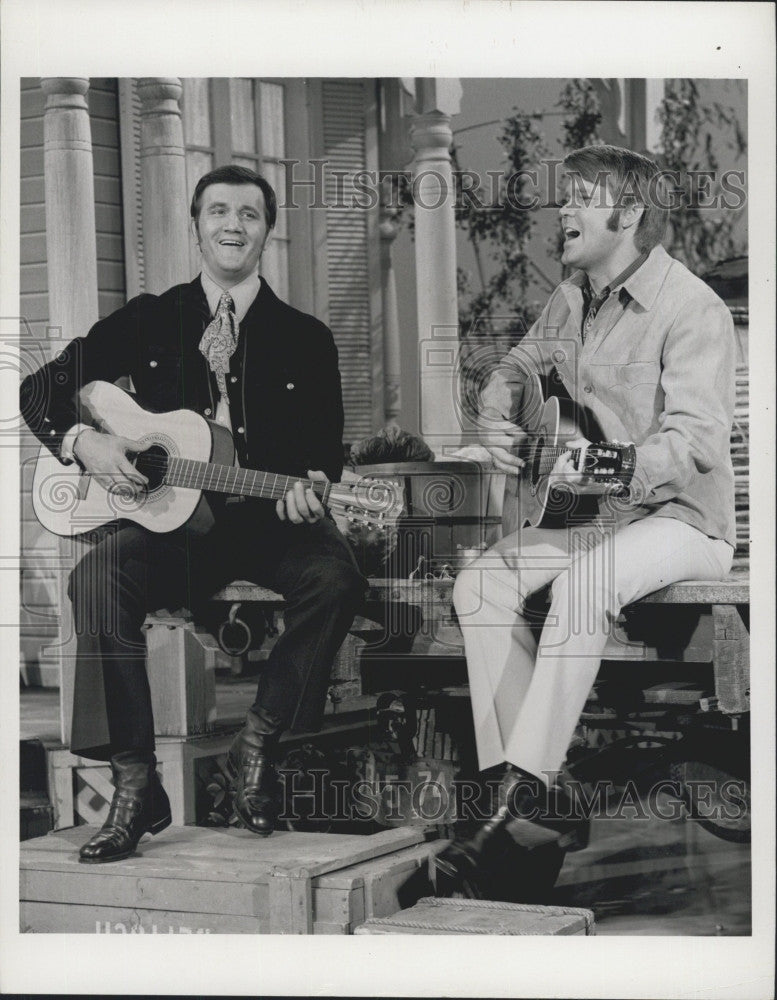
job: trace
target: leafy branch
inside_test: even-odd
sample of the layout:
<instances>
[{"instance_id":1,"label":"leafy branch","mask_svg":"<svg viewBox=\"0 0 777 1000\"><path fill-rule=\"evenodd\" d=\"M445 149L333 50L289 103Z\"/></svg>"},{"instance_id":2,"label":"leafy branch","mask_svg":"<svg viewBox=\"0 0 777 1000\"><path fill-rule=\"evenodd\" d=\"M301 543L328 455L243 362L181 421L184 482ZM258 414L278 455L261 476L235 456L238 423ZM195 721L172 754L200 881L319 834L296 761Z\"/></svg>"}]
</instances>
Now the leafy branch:
<instances>
[{"instance_id":1,"label":"leafy branch","mask_svg":"<svg viewBox=\"0 0 777 1000\"><path fill-rule=\"evenodd\" d=\"M463 336L480 335L491 332L521 332L527 329L540 312L540 304L528 299L533 264L527 253L527 247L536 224L535 209L528 207L532 193L529 174L547 152L544 137L535 124L540 115L531 115L514 108L514 113L504 123L499 139L508 163L498 181L497 197L489 202L481 186L469 195L458 190L456 202L456 222L469 236L476 259L480 290L472 291L472 276L459 267L458 276L460 325ZM483 263L484 254L498 266L493 274L486 278ZM454 150L454 163L457 179L462 177Z\"/></svg>"},{"instance_id":2,"label":"leafy branch","mask_svg":"<svg viewBox=\"0 0 777 1000\"><path fill-rule=\"evenodd\" d=\"M698 195L698 180L694 191L693 171L719 171L719 161L714 148L714 130L737 159L746 151L747 144L733 109L716 102L703 104L696 83L688 79L667 80L664 97L656 113L661 126L660 147L661 166L674 172L679 177L678 192L682 196L670 215L670 234L665 242L668 252L681 260L696 274L703 273L716 263L729 257L745 252L745 242L734 237L735 224L745 207L714 210L701 204ZM719 177L712 179L704 198L719 204L722 189Z\"/></svg>"}]
</instances>

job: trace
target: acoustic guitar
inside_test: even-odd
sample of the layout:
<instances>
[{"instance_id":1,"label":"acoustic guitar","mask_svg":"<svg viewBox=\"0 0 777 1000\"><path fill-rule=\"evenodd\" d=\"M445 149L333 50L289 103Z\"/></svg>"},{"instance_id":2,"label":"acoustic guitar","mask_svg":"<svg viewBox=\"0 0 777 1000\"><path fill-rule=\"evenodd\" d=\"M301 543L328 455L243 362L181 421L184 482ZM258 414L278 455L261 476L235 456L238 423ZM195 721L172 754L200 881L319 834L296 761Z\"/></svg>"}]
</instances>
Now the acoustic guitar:
<instances>
[{"instance_id":1,"label":"acoustic guitar","mask_svg":"<svg viewBox=\"0 0 777 1000\"><path fill-rule=\"evenodd\" d=\"M153 532L166 533L184 526L195 535L207 532L215 522L208 495L240 496L281 500L299 478L235 466L232 434L223 426L187 409L159 414L144 410L128 392L108 383L95 380L79 392L83 414L95 429L137 440L143 447L131 460L149 483L139 494L125 484L106 489L76 464L65 466L43 446L36 462L32 494L34 512L42 525L57 535L73 536L87 532L119 518L131 520ZM351 521L382 529L394 526L403 508L402 488L397 483L368 479L345 483L309 483L324 505Z\"/></svg>"},{"instance_id":2,"label":"acoustic guitar","mask_svg":"<svg viewBox=\"0 0 777 1000\"><path fill-rule=\"evenodd\" d=\"M590 444L584 448L568 449L564 442L580 437L591 437L590 417L581 430L580 410L568 396L545 396L541 379L535 374L531 374L525 384L518 423L526 433L516 447L516 454L525 461L520 476L506 476L503 511L503 533L509 534L527 525L535 527L563 527L573 520L577 523L592 519L598 511L598 496L622 492L630 483L636 463L635 445L616 442ZM569 450L576 469L584 473L587 493L576 492L574 485L551 481L550 474L557 459Z\"/></svg>"}]
</instances>

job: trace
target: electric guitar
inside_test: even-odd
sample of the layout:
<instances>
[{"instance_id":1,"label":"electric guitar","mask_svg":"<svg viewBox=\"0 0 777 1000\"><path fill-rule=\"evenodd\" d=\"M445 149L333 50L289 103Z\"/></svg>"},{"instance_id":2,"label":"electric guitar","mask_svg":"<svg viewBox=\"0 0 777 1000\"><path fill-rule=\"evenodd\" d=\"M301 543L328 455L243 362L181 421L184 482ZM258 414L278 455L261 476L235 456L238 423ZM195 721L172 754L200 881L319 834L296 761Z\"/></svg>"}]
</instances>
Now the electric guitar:
<instances>
[{"instance_id":1,"label":"electric guitar","mask_svg":"<svg viewBox=\"0 0 777 1000\"><path fill-rule=\"evenodd\" d=\"M234 464L234 442L228 429L188 409L159 414L143 410L129 393L109 383L96 381L84 386L79 395L83 411L95 429L137 440L144 446L132 462L149 483L138 495L125 484L107 489L75 463L66 467L43 446L38 457L33 480L33 509L40 523L54 534L76 536L119 518L131 520L154 532L167 533L185 525L194 534L206 533L215 523L207 497L208 493L280 500L298 479L284 475L242 468ZM326 507L353 522L382 529L394 526L403 508L402 488L393 482L361 479L354 482L309 484Z\"/></svg>"},{"instance_id":2,"label":"electric guitar","mask_svg":"<svg viewBox=\"0 0 777 1000\"><path fill-rule=\"evenodd\" d=\"M635 445L615 442L591 444L584 448L568 449L564 442L583 436L590 436L592 430L581 431L578 420L578 412L571 398L545 397L540 378L536 374L530 376L525 385L519 422L526 435L517 445L516 454L525 461L520 476L506 476L503 510L503 532L507 534L527 525L538 527L562 527L573 517L576 523L592 519L598 511L598 496L621 491L631 481L636 461ZM569 450L576 469L585 475L586 493L576 493L574 485L550 481L550 473L557 459Z\"/></svg>"}]
</instances>

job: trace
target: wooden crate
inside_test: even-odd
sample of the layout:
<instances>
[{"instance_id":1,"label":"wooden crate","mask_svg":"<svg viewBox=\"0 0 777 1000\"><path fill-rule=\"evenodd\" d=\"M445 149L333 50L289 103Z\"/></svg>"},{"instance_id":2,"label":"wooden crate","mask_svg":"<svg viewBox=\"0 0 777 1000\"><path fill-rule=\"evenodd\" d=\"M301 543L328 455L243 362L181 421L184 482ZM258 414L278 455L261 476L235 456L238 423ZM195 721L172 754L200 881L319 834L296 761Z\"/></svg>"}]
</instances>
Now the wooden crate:
<instances>
[{"instance_id":1,"label":"wooden crate","mask_svg":"<svg viewBox=\"0 0 777 1000\"><path fill-rule=\"evenodd\" d=\"M591 935L595 933L593 912L586 909L566 907L529 905L484 900L424 898L410 908L386 917L369 919L355 930L355 934L381 934L446 935L467 934L508 936L543 935Z\"/></svg>"},{"instance_id":2,"label":"wooden crate","mask_svg":"<svg viewBox=\"0 0 777 1000\"><path fill-rule=\"evenodd\" d=\"M95 830L91 826L55 832L20 845L20 916L22 932L127 933L220 933L349 934L369 916L384 916L429 891L428 858L438 844L425 844L422 833L414 829L390 830L369 836L279 832L264 840L242 830L218 830L190 827L172 827L153 838L145 838L134 857L104 865L83 865L78 861L78 848Z\"/></svg>"}]
</instances>

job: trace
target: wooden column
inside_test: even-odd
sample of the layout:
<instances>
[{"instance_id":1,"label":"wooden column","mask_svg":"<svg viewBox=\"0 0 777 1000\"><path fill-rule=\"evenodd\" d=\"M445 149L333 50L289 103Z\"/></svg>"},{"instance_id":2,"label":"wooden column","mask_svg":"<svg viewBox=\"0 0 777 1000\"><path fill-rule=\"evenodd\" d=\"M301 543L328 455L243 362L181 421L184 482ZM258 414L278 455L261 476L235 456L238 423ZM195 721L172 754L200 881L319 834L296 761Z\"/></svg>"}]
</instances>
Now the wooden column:
<instances>
[{"instance_id":1,"label":"wooden column","mask_svg":"<svg viewBox=\"0 0 777 1000\"><path fill-rule=\"evenodd\" d=\"M141 135L140 150L142 174L142 210L145 256L146 291L159 293L176 284L187 281L189 277L189 220L182 119L179 102L183 89L178 78L139 78L138 91L141 101Z\"/></svg>"},{"instance_id":2,"label":"wooden column","mask_svg":"<svg viewBox=\"0 0 777 1000\"><path fill-rule=\"evenodd\" d=\"M46 97L44 124L44 156L49 314L50 326L60 328L65 341L85 333L98 316L96 234L92 151L90 125L86 95L89 85L89 78L42 78L41 85Z\"/></svg>"},{"instance_id":3,"label":"wooden column","mask_svg":"<svg viewBox=\"0 0 777 1000\"><path fill-rule=\"evenodd\" d=\"M420 78L416 82L416 116L412 123L410 139L415 153L413 164L413 189L415 204L415 250L416 256L418 333L420 345L420 425L422 434L432 448L439 453L446 447L455 447L462 437L456 402L455 360L458 348L458 320L456 272L455 195L450 154L452 138L451 115L459 111L460 86L457 81Z\"/></svg>"},{"instance_id":4,"label":"wooden column","mask_svg":"<svg viewBox=\"0 0 777 1000\"><path fill-rule=\"evenodd\" d=\"M401 419L401 348L399 314L393 255L394 243L399 230L397 218L399 214L397 182L388 177L381 190L380 225L383 347L384 395L384 421L386 426L397 425ZM404 171L413 154L409 139L405 117L410 96L404 89L398 78L385 78L378 81L379 109L379 163L381 171L398 174Z\"/></svg>"},{"instance_id":5,"label":"wooden column","mask_svg":"<svg viewBox=\"0 0 777 1000\"><path fill-rule=\"evenodd\" d=\"M86 96L89 85L89 78L42 78L41 86L46 96L44 123L44 159L49 317L50 334L63 346L75 337L85 334L98 317L98 293L93 165L90 123ZM57 661L60 678L60 715L61 737L65 744L69 739L75 657L75 644L70 603L66 596L67 575L79 552L71 539L59 539L56 568L59 623L57 643L42 651L42 660Z\"/></svg>"},{"instance_id":6,"label":"wooden column","mask_svg":"<svg viewBox=\"0 0 777 1000\"><path fill-rule=\"evenodd\" d=\"M384 206L381 210L381 219L379 228L381 253L381 283L383 326L384 413L385 426L398 426L401 411L401 360L400 337L396 282L393 261L393 244L398 232L398 226L395 217L398 211Z\"/></svg>"}]
</instances>

